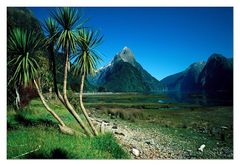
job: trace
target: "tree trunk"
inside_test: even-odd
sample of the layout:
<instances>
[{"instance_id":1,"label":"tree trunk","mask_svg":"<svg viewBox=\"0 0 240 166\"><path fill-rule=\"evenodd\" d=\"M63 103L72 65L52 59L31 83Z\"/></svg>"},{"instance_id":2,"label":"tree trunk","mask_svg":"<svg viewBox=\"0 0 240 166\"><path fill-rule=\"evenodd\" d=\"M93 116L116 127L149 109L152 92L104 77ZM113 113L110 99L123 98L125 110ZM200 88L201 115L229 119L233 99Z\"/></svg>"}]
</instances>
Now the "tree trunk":
<instances>
[{"instance_id":1,"label":"tree trunk","mask_svg":"<svg viewBox=\"0 0 240 166\"><path fill-rule=\"evenodd\" d=\"M51 56L52 68L53 81L54 89L55 93L60 101L65 105L64 99L63 98L59 90L58 91L57 82L56 74L57 76L56 71L56 65L55 58L54 47L51 43L49 50L50 56Z\"/></svg>"},{"instance_id":2,"label":"tree trunk","mask_svg":"<svg viewBox=\"0 0 240 166\"><path fill-rule=\"evenodd\" d=\"M79 93L80 101L80 106L86 119L87 119L87 121L89 124L95 136L99 135L98 134L98 133L90 119L85 108L83 104L83 89L84 85L85 75L86 74L84 70L83 73L81 80L80 89L80 95Z\"/></svg>"},{"instance_id":3,"label":"tree trunk","mask_svg":"<svg viewBox=\"0 0 240 166\"><path fill-rule=\"evenodd\" d=\"M39 96L43 104L47 110L49 112L53 115L55 119L59 122L61 126L66 126L60 117L51 109L45 101L44 97L41 92L37 83L36 80L33 80L37 90Z\"/></svg>"},{"instance_id":4,"label":"tree trunk","mask_svg":"<svg viewBox=\"0 0 240 166\"><path fill-rule=\"evenodd\" d=\"M67 46L66 51L66 58L64 70L64 75L63 90L63 98L66 106L70 112L74 117L82 128L87 135L89 136L93 135L91 133L85 126L79 115L77 114L73 107L68 100L67 93L67 82L68 68L69 54L68 56L69 50Z\"/></svg>"},{"instance_id":5,"label":"tree trunk","mask_svg":"<svg viewBox=\"0 0 240 166\"><path fill-rule=\"evenodd\" d=\"M15 91L16 95L15 104L17 109L21 108L20 107L20 96L17 85L15 85Z\"/></svg>"}]
</instances>

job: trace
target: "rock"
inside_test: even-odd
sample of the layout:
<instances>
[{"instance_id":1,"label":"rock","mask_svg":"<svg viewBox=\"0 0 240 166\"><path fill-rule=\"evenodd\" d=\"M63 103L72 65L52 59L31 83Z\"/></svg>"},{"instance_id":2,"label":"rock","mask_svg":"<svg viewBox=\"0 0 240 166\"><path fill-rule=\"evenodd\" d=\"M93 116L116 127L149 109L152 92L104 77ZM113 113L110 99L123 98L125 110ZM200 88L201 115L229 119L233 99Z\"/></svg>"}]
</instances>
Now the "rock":
<instances>
[{"instance_id":1,"label":"rock","mask_svg":"<svg viewBox=\"0 0 240 166\"><path fill-rule=\"evenodd\" d=\"M204 147L205 149L205 144L203 144L197 149L202 152L203 152Z\"/></svg>"},{"instance_id":2,"label":"rock","mask_svg":"<svg viewBox=\"0 0 240 166\"><path fill-rule=\"evenodd\" d=\"M110 123L109 121L105 120L102 121L107 125L111 124Z\"/></svg>"},{"instance_id":3,"label":"rock","mask_svg":"<svg viewBox=\"0 0 240 166\"><path fill-rule=\"evenodd\" d=\"M149 145L154 145L154 143L155 145L154 140L146 140L145 143Z\"/></svg>"},{"instance_id":4,"label":"rock","mask_svg":"<svg viewBox=\"0 0 240 166\"><path fill-rule=\"evenodd\" d=\"M138 149L134 148L132 148L132 153L135 157L139 157L140 153L140 151Z\"/></svg>"},{"instance_id":5,"label":"rock","mask_svg":"<svg viewBox=\"0 0 240 166\"><path fill-rule=\"evenodd\" d=\"M111 129L117 129L117 126L115 125L111 127L113 128Z\"/></svg>"},{"instance_id":6,"label":"rock","mask_svg":"<svg viewBox=\"0 0 240 166\"><path fill-rule=\"evenodd\" d=\"M125 136L125 134L121 132L119 132L115 131L117 132L113 132L118 135Z\"/></svg>"}]
</instances>

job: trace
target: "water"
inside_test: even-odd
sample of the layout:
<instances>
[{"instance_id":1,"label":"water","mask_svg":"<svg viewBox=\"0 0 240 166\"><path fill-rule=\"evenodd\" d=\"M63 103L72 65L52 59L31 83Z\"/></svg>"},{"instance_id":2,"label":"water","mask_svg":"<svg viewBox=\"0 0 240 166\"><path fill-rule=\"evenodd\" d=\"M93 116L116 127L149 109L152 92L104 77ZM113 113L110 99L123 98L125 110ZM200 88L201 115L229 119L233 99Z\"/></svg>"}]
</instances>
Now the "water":
<instances>
[{"instance_id":1,"label":"water","mask_svg":"<svg viewBox=\"0 0 240 166\"><path fill-rule=\"evenodd\" d=\"M104 94L86 95L86 98L83 100L89 103L110 103L115 104L120 103L125 104L123 103L130 104L136 104L134 105L140 104L140 105L145 103L148 104L168 104L172 105L179 103L207 106L232 106L233 104L233 95L221 92L215 93L190 93L172 92L168 93L164 92L166 93L149 94L131 93L120 93Z\"/></svg>"},{"instance_id":2,"label":"water","mask_svg":"<svg viewBox=\"0 0 240 166\"><path fill-rule=\"evenodd\" d=\"M172 101L173 102L187 103L200 105L207 106L233 106L233 94L225 93L226 92L208 93L186 93L176 92L172 92L170 93L166 93L166 94Z\"/></svg>"}]
</instances>

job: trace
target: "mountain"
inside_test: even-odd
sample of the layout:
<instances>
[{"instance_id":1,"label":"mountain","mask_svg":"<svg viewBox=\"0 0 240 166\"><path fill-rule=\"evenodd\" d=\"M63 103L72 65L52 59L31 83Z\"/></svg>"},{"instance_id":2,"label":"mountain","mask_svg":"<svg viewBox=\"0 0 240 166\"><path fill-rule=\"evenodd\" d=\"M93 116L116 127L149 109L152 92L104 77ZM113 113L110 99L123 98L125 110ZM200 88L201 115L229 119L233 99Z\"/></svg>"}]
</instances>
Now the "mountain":
<instances>
[{"instance_id":1,"label":"mountain","mask_svg":"<svg viewBox=\"0 0 240 166\"><path fill-rule=\"evenodd\" d=\"M8 7L7 10L7 29L8 33L14 28L18 27L19 28L30 30L34 30L36 32L42 33L41 24L31 11L31 10L27 9L29 8L23 7Z\"/></svg>"},{"instance_id":2,"label":"mountain","mask_svg":"<svg viewBox=\"0 0 240 166\"><path fill-rule=\"evenodd\" d=\"M148 73L136 60L133 53L129 48L125 47L120 51L120 52L116 54L111 62L107 65L99 69L96 73L94 77L89 77L88 79L90 83L98 87L100 91L123 92L147 92L160 91L161 89L161 85L159 81Z\"/></svg>"},{"instance_id":3,"label":"mountain","mask_svg":"<svg viewBox=\"0 0 240 166\"><path fill-rule=\"evenodd\" d=\"M204 90L209 91L233 91L233 60L232 58L228 59L225 57L219 54L212 54L214 55L210 56L208 60L199 77L198 81L200 85Z\"/></svg>"},{"instance_id":4,"label":"mountain","mask_svg":"<svg viewBox=\"0 0 240 166\"><path fill-rule=\"evenodd\" d=\"M228 59L225 57L219 54L214 54L209 57L207 62L200 62L194 63L187 68L187 69L183 71L167 77L161 80L160 83L162 83L168 91L177 91L188 92L205 91L209 92L224 91L232 92L233 88L233 60L232 58Z\"/></svg>"},{"instance_id":5,"label":"mountain","mask_svg":"<svg viewBox=\"0 0 240 166\"><path fill-rule=\"evenodd\" d=\"M166 90L167 89L170 91L181 91L188 92L199 91L199 89L198 78L203 69L206 64L206 62L197 62L192 64L187 68L187 69L183 71L169 76L161 80L160 82L166 86Z\"/></svg>"}]
</instances>

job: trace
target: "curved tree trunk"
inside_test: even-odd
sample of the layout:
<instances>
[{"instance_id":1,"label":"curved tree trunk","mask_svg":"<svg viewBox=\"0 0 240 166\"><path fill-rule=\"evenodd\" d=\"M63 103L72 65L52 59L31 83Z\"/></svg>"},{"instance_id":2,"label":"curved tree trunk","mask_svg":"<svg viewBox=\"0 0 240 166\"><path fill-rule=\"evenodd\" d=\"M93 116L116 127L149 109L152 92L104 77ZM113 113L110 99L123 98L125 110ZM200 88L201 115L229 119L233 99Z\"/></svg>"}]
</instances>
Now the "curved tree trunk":
<instances>
[{"instance_id":1,"label":"curved tree trunk","mask_svg":"<svg viewBox=\"0 0 240 166\"><path fill-rule=\"evenodd\" d=\"M36 80L32 80L34 81L34 84L37 90L39 96L43 104L47 110L47 111L51 113L55 119L59 122L61 126L66 126L60 117L51 109L45 101L44 97L41 92L37 83Z\"/></svg>"},{"instance_id":2,"label":"curved tree trunk","mask_svg":"<svg viewBox=\"0 0 240 166\"><path fill-rule=\"evenodd\" d=\"M81 80L80 89L80 95L79 93L80 101L80 106L86 119L87 119L87 121L89 124L95 136L99 135L98 134L98 133L90 119L85 108L83 104L83 91L85 76L86 74L84 70Z\"/></svg>"},{"instance_id":3,"label":"curved tree trunk","mask_svg":"<svg viewBox=\"0 0 240 166\"><path fill-rule=\"evenodd\" d=\"M68 65L69 57L68 52L69 50L67 46L66 53L66 58L64 70L64 75L63 90L63 98L66 106L70 112L74 117L87 135L90 136L92 135L90 131L86 128L83 122L80 117L74 109L72 105L70 103L67 96L67 83L68 69Z\"/></svg>"},{"instance_id":4,"label":"curved tree trunk","mask_svg":"<svg viewBox=\"0 0 240 166\"><path fill-rule=\"evenodd\" d=\"M55 57L54 48L52 44L49 49L50 57L51 55L52 69L53 81L55 94L56 94L58 98L61 102L74 117L87 134L87 135L91 135L91 133L86 129L85 128L82 121L79 116L76 112L72 106L69 102L67 96L67 94L65 98L61 95L61 94L57 86L56 70L56 66ZM68 87L67 86L67 73L64 72L64 77L65 87ZM63 91L65 91L65 93L66 95L66 88L64 89L63 87ZM68 51L67 53L67 58L68 58ZM68 59L67 60L66 58L66 62L68 62Z\"/></svg>"},{"instance_id":5,"label":"curved tree trunk","mask_svg":"<svg viewBox=\"0 0 240 166\"><path fill-rule=\"evenodd\" d=\"M56 120L60 123L59 127L62 133L69 134L69 135L73 135L77 133L77 132L70 128L66 126L62 119L51 109L45 101L44 97L41 92L37 83L36 80L33 80L37 90L39 96L43 104L47 110L47 111L51 113Z\"/></svg>"}]
</instances>

